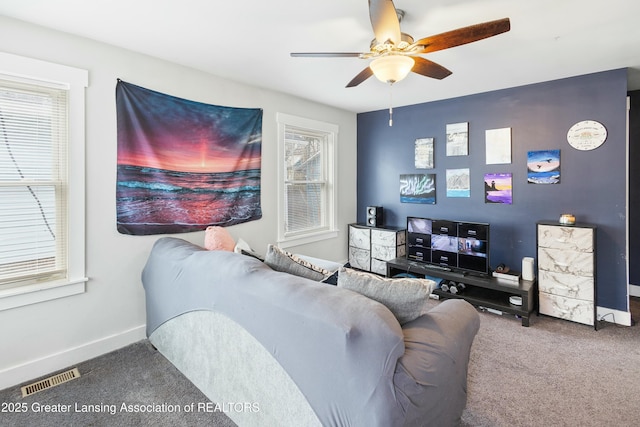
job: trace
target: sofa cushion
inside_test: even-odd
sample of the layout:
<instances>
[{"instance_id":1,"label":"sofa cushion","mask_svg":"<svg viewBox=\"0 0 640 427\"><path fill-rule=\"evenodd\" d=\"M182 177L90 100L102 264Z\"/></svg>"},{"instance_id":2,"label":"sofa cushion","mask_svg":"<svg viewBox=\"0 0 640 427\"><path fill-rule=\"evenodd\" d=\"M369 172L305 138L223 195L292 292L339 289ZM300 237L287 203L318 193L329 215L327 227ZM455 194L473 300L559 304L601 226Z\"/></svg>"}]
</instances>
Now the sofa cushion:
<instances>
[{"instance_id":1,"label":"sofa cushion","mask_svg":"<svg viewBox=\"0 0 640 427\"><path fill-rule=\"evenodd\" d=\"M270 244L268 247L264 262L274 270L287 273L317 281L321 281L331 275L331 272L315 265L275 246Z\"/></svg>"},{"instance_id":2,"label":"sofa cushion","mask_svg":"<svg viewBox=\"0 0 640 427\"><path fill-rule=\"evenodd\" d=\"M338 276L338 287L342 287L359 293L384 305L392 312L401 325L417 318L428 311L428 298L435 285L433 281L427 279L411 278L384 278L374 274L341 267Z\"/></svg>"},{"instance_id":3,"label":"sofa cushion","mask_svg":"<svg viewBox=\"0 0 640 427\"><path fill-rule=\"evenodd\" d=\"M204 247L209 250L217 250L234 251L235 246L235 242L233 238L225 228L218 226L208 226L205 231Z\"/></svg>"}]
</instances>

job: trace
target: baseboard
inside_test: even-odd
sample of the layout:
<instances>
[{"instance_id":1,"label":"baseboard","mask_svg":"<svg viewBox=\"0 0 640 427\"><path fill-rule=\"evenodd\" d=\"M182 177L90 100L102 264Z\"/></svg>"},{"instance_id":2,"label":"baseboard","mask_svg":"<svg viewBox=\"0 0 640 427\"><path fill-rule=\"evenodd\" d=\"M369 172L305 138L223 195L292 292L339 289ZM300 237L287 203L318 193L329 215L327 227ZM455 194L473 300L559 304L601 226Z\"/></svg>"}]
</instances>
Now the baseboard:
<instances>
[{"instance_id":1,"label":"baseboard","mask_svg":"<svg viewBox=\"0 0 640 427\"><path fill-rule=\"evenodd\" d=\"M82 345L77 347L68 349L61 352L49 355L39 359L5 369L0 371L0 391L69 367L73 365L96 357L110 352L146 338L146 325L142 325L126 331L99 339Z\"/></svg>"},{"instance_id":2,"label":"baseboard","mask_svg":"<svg viewBox=\"0 0 640 427\"><path fill-rule=\"evenodd\" d=\"M624 326L631 326L631 313L629 312L617 310L612 309L598 306L597 309L597 319L600 320Z\"/></svg>"},{"instance_id":3,"label":"baseboard","mask_svg":"<svg viewBox=\"0 0 640 427\"><path fill-rule=\"evenodd\" d=\"M629 295L632 296L636 297L640 297L640 286L636 285L629 285Z\"/></svg>"}]
</instances>

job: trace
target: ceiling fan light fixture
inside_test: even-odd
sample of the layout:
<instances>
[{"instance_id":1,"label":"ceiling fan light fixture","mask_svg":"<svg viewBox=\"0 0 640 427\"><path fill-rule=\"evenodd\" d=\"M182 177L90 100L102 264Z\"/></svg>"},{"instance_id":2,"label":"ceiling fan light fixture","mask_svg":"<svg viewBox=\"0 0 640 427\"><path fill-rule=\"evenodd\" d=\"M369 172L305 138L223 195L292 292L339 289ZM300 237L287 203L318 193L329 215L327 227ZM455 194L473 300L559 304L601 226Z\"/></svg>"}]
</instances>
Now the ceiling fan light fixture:
<instances>
[{"instance_id":1,"label":"ceiling fan light fixture","mask_svg":"<svg viewBox=\"0 0 640 427\"><path fill-rule=\"evenodd\" d=\"M411 70L415 62L413 58L403 55L387 55L375 59L369 65L377 79L385 83L393 84L405 78Z\"/></svg>"}]
</instances>

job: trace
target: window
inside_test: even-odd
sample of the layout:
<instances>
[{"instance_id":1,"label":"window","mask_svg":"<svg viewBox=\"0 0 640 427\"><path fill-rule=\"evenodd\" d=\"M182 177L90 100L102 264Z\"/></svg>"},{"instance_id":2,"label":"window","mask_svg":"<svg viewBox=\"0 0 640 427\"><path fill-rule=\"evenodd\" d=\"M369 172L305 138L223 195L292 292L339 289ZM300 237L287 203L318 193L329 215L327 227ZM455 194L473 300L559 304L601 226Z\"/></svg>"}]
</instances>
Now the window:
<instances>
[{"instance_id":1,"label":"window","mask_svg":"<svg viewBox=\"0 0 640 427\"><path fill-rule=\"evenodd\" d=\"M64 196L66 192L66 114L67 94L65 90L11 82L5 80L0 83L0 285L31 278L55 278L66 277L66 205Z\"/></svg>"},{"instance_id":2,"label":"window","mask_svg":"<svg viewBox=\"0 0 640 427\"><path fill-rule=\"evenodd\" d=\"M84 291L84 144L84 89L87 85L87 71L0 53L0 149L0 310Z\"/></svg>"},{"instance_id":3,"label":"window","mask_svg":"<svg viewBox=\"0 0 640 427\"><path fill-rule=\"evenodd\" d=\"M279 245L284 247L307 243L337 236L335 206L335 144L337 139L338 127L332 124L282 114L278 114L280 191L279 198Z\"/></svg>"}]
</instances>

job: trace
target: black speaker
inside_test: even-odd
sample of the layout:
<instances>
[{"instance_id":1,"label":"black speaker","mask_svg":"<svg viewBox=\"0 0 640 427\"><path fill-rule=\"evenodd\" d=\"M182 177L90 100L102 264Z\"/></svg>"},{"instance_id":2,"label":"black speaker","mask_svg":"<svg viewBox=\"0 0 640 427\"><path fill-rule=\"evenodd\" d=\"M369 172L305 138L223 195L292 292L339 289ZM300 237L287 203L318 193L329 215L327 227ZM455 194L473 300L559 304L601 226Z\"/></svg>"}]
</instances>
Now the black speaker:
<instances>
[{"instance_id":1,"label":"black speaker","mask_svg":"<svg viewBox=\"0 0 640 427\"><path fill-rule=\"evenodd\" d=\"M379 206L367 206L367 225L373 227L381 227L383 224L383 208Z\"/></svg>"}]
</instances>

